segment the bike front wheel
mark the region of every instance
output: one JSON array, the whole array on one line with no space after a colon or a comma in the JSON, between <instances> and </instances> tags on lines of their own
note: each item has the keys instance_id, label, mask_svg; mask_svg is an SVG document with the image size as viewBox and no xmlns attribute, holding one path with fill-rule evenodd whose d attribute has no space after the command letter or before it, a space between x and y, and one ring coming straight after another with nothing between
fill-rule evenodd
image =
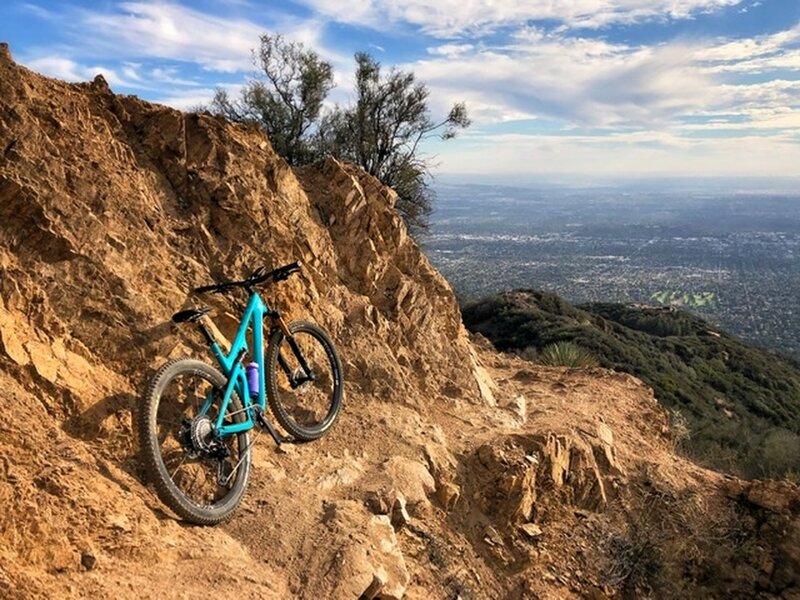
<instances>
[{"instance_id":1,"label":"bike front wheel","mask_svg":"<svg viewBox=\"0 0 800 600\"><path fill-rule=\"evenodd\" d=\"M325 331L315 324L304 321L295 321L288 325L292 339L287 338L280 329L275 329L271 335L266 357L267 379L266 384L269 406L277 420L284 429L298 440L307 441L317 439L329 431L337 419L341 407L343 392L342 365L334 345Z\"/></svg>"},{"instance_id":2,"label":"bike front wheel","mask_svg":"<svg viewBox=\"0 0 800 600\"><path fill-rule=\"evenodd\" d=\"M227 519L240 504L247 487L251 470L249 435L246 431L220 439L215 436L214 428L227 380L217 369L198 360L182 359L171 361L162 366L151 381L140 406L140 443L146 470L161 500L183 519L200 525L212 525ZM241 423L246 420L240 400L235 392L228 406L223 422L227 424ZM203 407L208 403L211 407L203 414Z\"/></svg>"}]
</instances>

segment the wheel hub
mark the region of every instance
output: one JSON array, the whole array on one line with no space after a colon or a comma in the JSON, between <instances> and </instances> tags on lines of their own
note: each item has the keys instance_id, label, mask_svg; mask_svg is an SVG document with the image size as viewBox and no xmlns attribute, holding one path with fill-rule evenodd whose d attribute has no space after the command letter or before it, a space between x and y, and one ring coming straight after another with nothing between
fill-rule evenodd
<instances>
[{"instance_id":1,"label":"wheel hub","mask_svg":"<svg viewBox=\"0 0 800 600\"><path fill-rule=\"evenodd\" d=\"M212 419L205 415L200 415L191 420L183 419L181 429L178 434L178 439L190 458L195 459L206 457L221 461L225 459L230 453L228 447L216 436Z\"/></svg>"},{"instance_id":2,"label":"wheel hub","mask_svg":"<svg viewBox=\"0 0 800 600\"><path fill-rule=\"evenodd\" d=\"M303 394L309 391L312 380L305 372L303 369L298 367L292 372L292 379L295 383L293 390L296 394Z\"/></svg>"},{"instance_id":3,"label":"wheel hub","mask_svg":"<svg viewBox=\"0 0 800 600\"><path fill-rule=\"evenodd\" d=\"M193 451L200 452L206 454L210 453L216 446L215 442L214 429L211 419L206 415L201 415L194 418L190 425L190 439Z\"/></svg>"}]
</instances>

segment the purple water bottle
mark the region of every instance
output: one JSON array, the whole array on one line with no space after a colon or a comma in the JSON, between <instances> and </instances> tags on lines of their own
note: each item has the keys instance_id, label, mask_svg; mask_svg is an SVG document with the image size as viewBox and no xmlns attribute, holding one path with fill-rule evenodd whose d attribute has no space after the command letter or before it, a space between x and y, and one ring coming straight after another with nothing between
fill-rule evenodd
<instances>
[{"instance_id":1,"label":"purple water bottle","mask_svg":"<svg viewBox=\"0 0 800 600\"><path fill-rule=\"evenodd\" d=\"M251 362L245 366L249 392L251 398L258 398L259 394L259 368L257 363Z\"/></svg>"}]
</instances>

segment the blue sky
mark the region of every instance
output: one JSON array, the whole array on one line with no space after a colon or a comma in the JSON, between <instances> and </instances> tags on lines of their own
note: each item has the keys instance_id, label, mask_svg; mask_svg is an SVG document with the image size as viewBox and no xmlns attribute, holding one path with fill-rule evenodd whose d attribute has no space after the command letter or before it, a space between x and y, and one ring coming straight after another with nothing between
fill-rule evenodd
<instances>
[{"instance_id":1,"label":"blue sky","mask_svg":"<svg viewBox=\"0 0 800 600\"><path fill-rule=\"evenodd\" d=\"M278 32L314 48L335 66L337 84L330 101L345 101L350 97L353 52L365 49L386 64L412 70L430 87L432 107L438 117L455 101L465 100L475 124L455 141L429 143L425 150L438 161L438 171L470 178L481 176L522 176L573 182L642 177L800 177L800 0L505 0L492 2L473 0L348 0L286 0L278 3L249 0L149 1L32 0L0 3L0 40L8 42L17 61L37 71L70 81L87 80L102 72L114 90L185 109L208 100L217 86L235 92L253 72L250 52L261 32Z\"/></svg>"}]
</instances>

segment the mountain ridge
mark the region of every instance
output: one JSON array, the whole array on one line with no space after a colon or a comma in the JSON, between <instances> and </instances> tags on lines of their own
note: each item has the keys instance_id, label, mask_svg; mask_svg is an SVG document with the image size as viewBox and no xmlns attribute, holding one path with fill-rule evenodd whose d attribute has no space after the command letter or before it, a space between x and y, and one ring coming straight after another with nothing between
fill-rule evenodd
<instances>
[{"instance_id":1,"label":"mountain ridge","mask_svg":"<svg viewBox=\"0 0 800 600\"><path fill-rule=\"evenodd\" d=\"M516 290L468 304L464 309L464 321L470 329L485 335L503 351L539 351L556 342L570 341L594 354L603 367L631 373L651 385L662 404L688 418L690 430L698 432L687 444L689 453L706 465L752 477L797 475L800 471L800 384L800 368L795 360L771 350L754 347L697 316L673 308L607 303L572 305L554 294L532 290ZM777 448L778 440L786 448Z\"/></svg>"},{"instance_id":2,"label":"mountain ridge","mask_svg":"<svg viewBox=\"0 0 800 600\"><path fill-rule=\"evenodd\" d=\"M7 412L0 422L0 497L6 509L0 517L0 593L8 598L188 596L235 592L243 598L460 598L633 597L651 593L791 597L799 587L800 490L788 484L729 480L673 454L666 415L646 385L627 375L601 370L582 372L538 367L469 339L451 288L415 245L392 206L394 193L363 172L334 160L295 171L276 155L262 132L203 114L188 114L113 93L102 78L74 85L43 77L15 64L4 46L0 54L0 377ZM267 296L290 319L310 316L331 332L343 359L346 397L340 420L328 435L316 443L253 447L254 477L242 507L228 523L214 528L185 527L166 511L143 479L134 426L139 397L152 370L171 357L207 354L192 331L169 324L169 315L196 302L189 290L214 278L238 278L263 262L272 265L302 259L305 275L270 290ZM215 320L226 335L235 327L240 299L214 300Z\"/></svg>"}]
</instances>

